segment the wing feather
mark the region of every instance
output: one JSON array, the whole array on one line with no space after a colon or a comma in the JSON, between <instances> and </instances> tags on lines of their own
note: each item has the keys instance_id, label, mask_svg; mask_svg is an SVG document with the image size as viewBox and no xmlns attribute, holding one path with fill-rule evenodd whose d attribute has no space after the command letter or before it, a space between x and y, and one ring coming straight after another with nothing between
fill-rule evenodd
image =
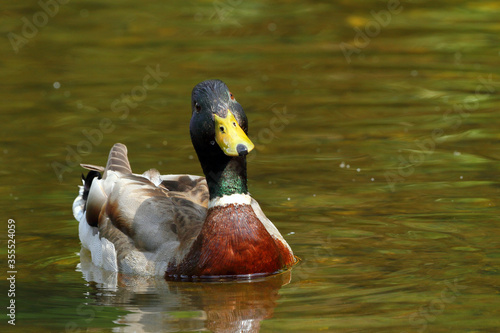
<instances>
[{"instance_id":1,"label":"wing feather","mask_svg":"<svg viewBox=\"0 0 500 333\"><path fill-rule=\"evenodd\" d=\"M99 237L111 242L116 252L116 260L121 271L134 271L141 270L161 273L167 263L174 257L183 256L199 233L206 216L209 194L205 178L191 175L160 175L157 170L152 169L141 175L132 173L127 156L127 147L121 144L115 144L111 150L106 168L88 164L81 165L88 169L104 173L102 179L94 178L85 203L87 223L99 233Z\"/></svg>"}]
</instances>

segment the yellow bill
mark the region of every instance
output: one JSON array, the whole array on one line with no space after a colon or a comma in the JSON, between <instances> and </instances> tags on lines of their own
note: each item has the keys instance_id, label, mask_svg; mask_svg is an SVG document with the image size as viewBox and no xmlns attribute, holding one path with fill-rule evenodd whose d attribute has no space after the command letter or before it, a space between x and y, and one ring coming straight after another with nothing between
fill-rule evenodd
<instances>
[{"instance_id":1,"label":"yellow bill","mask_svg":"<svg viewBox=\"0 0 500 333\"><path fill-rule=\"evenodd\" d=\"M254 147L254 145L239 125L236 119L229 109L225 118L214 115L215 121L215 134L216 142L226 155L231 156L242 156L248 154Z\"/></svg>"}]
</instances>

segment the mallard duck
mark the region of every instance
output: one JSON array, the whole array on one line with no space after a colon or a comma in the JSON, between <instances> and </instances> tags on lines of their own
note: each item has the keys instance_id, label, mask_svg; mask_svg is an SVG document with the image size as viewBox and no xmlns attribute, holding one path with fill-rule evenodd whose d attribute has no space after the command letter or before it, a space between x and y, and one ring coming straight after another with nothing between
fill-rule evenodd
<instances>
[{"instance_id":1,"label":"mallard duck","mask_svg":"<svg viewBox=\"0 0 500 333\"><path fill-rule=\"evenodd\" d=\"M248 277L274 274L289 268L296 262L292 250L273 223L266 217L256 200L250 196L247 186L246 156L255 146L247 136L248 130L247 118L242 107L237 101L224 82L217 80L207 80L196 85L192 92L192 117L190 123L191 138L205 177L189 175L162 175L154 168L142 174L133 173L128 159L126 146L118 143L113 146L109 155L106 167L82 164L84 168L91 170L84 179L73 205L74 216L79 222L79 235L83 249L90 250L93 264L106 270L141 275L163 275L168 279L198 279L214 277Z\"/></svg>"}]
</instances>

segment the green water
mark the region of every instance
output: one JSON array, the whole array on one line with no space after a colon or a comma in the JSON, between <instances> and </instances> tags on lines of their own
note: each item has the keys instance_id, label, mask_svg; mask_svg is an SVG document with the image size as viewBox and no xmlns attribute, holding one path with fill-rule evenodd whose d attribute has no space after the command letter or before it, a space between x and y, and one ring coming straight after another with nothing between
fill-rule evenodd
<instances>
[{"instance_id":1,"label":"green water","mask_svg":"<svg viewBox=\"0 0 500 333\"><path fill-rule=\"evenodd\" d=\"M2 222L0 249L1 332L177 332L181 331L342 332L497 332L500 326L500 284L499 177L500 5L493 1L254 1L152 2L124 1L93 2L76 0L60 2L15 1L3 4L0 23L1 118L0 187ZM110 147L117 141L127 144L133 169L140 173L154 166L163 173L202 173L189 139L190 95L193 85L210 77L223 79L246 111L255 150L249 157L249 188L302 261L291 273L254 283L222 284L169 283L159 280L132 281L125 276L113 287L114 276L85 276L80 265L78 227L71 211L82 171L78 163L104 164ZM8 277L9 218L15 220L15 297L10 297ZM10 299L16 301L16 326L7 323Z\"/></svg>"}]
</instances>

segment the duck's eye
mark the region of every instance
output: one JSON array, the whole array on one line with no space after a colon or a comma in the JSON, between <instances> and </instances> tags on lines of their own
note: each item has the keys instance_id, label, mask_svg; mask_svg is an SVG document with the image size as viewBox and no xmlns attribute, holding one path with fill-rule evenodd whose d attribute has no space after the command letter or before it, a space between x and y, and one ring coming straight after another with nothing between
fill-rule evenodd
<instances>
[{"instance_id":1,"label":"duck's eye","mask_svg":"<svg viewBox=\"0 0 500 333\"><path fill-rule=\"evenodd\" d=\"M230 96L231 100L234 100L235 99L232 93L230 91Z\"/></svg>"},{"instance_id":2,"label":"duck's eye","mask_svg":"<svg viewBox=\"0 0 500 333\"><path fill-rule=\"evenodd\" d=\"M225 130L224 126L220 126L219 129L222 133L225 133Z\"/></svg>"},{"instance_id":3,"label":"duck's eye","mask_svg":"<svg viewBox=\"0 0 500 333\"><path fill-rule=\"evenodd\" d=\"M201 106L196 102L194 103L195 107L195 110L198 112L202 111L201 110Z\"/></svg>"}]
</instances>

